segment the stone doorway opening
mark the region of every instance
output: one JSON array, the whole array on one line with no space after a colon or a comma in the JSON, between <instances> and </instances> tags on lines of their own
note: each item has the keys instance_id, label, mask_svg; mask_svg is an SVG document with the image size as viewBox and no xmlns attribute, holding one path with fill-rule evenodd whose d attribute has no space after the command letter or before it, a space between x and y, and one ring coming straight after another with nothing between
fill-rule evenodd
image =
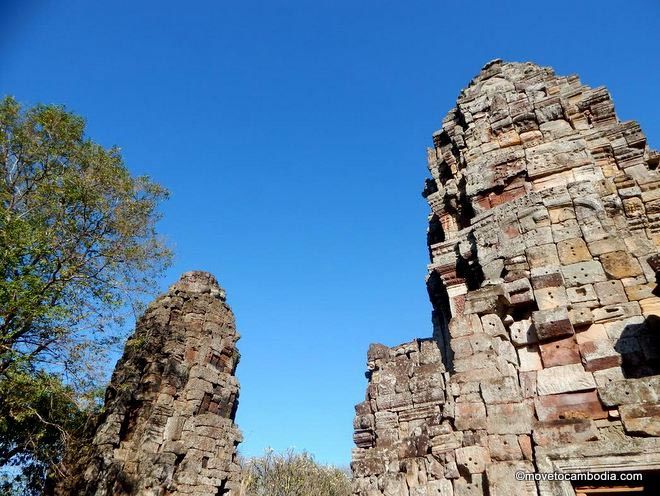
<instances>
[{"instance_id":1,"label":"stone doorway opening","mask_svg":"<svg viewBox=\"0 0 660 496\"><path fill-rule=\"evenodd\" d=\"M648 471L646 472L638 472L641 476L641 480L624 483L620 482L607 485L583 485L583 483L576 483L574 486L576 496L655 496L660 495L660 471Z\"/></svg>"}]
</instances>

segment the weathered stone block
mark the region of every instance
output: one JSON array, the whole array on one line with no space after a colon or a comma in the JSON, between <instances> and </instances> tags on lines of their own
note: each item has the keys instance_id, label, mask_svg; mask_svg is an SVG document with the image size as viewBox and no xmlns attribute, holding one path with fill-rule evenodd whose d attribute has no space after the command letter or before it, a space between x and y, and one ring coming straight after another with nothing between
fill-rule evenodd
<instances>
[{"instance_id":1,"label":"weathered stone block","mask_svg":"<svg viewBox=\"0 0 660 496\"><path fill-rule=\"evenodd\" d=\"M503 287L499 285L491 285L468 293L465 302L465 309L464 313L467 315L472 314L482 315L492 313L498 313L502 308L506 308L510 303L508 296L504 291Z\"/></svg>"},{"instance_id":2,"label":"weathered stone block","mask_svg":"<svg viewBox=\"0 0 660 496\"><path fill-rule=\"evenodd\" d=\"M577 286L604 281L608 279L600 263L596 261L586 261L560 267L567 287Z\"/></svg>"},{"instance_id":3,"label":"weathered stone block","mask_svg":"<svg viewBox=\"0 0 660 496\"><path fill-rule=\"evenodd\" d=\"M613 305L609 305L599 308L595 308L592 310L593 316L593 321L596 323L604 323L617 320L616 321L630 318L641 314L640 306L638 302L628 302L630 303L625 303Z\"/></svg>"},{"instance_id":4,"label":"weathered stone block","mask_svg":"<svg viewBox=\"0 0 660 496\"><path fill-rule=\"evenodd\" d=\"M480 446L467 446L456 450L456 462L459 468L463 468L470 473L482 473L486 470L486 466L490 463L491 459L488 449Z\"/></svg>"},{"instance_id":5,"label":"weathered stone block","mask_svg":"<svg viewBox=\"0 0 660 496\"><path fill-rule=\"evenodd\" d=\"M574 336L568 337L542 343L539 346L542 361L544 367L552 367L556 366L576 363L580 363L581 357L578 348L577 342Z\"/></svg>"},{"instance_id":6,"label":"weathered stone block","mask_svg":"<svg viewBox=\"0 0 660 496\"><path fill-rule=\"evenodd\" d=\"M512 377L501 377L503 378L481 382L481 395L486 403L506 403L517 402L522 400L520 388L517 379Z\"/></svg>"},{"instance_id":7,"label":"weathered stone block","mask_svg":"<svg viewBox=\"0 0 660 496\"><path fill-rule=\"evenodd\" d=\"M654 297L653 292L656 286L656 282L638 282L639 278L627 278L622 281L628 301L636 301L643 300ZM627 286L626 287L625 281L635 281Z\"/></svg>"},{"instance_id":8,"label":"weathered stone block","mask_svg":"<svg viewBox=\"0 0 660 496\"><path fill-rule=\"evenodd\" d=\"M588 245L589 250L593 256L599 256L603 254L618 251L625 250L626 248L625 243L620 238L609 236L605 237L605 238L589 242Z\"/></svg>"},{"instance_id":9,"label":"weathered stone block","mask_svg":"<svg viewBox=\"0 0 660 496\"><path fill-rule=\"evenodd\" d=\"M523 306L532 302L534 298L530 281L526 277L522 277L506 283L504 285L505 290L509 295L511 306Z\"/></svg>"},{"instance_id":10,"label":"weathered stone block","mask_svg":"<svg viewBox=\"0 0 660 496\"><path fill-rule=\"evenodd\" d=\"M592 419L571 419L566 420L539 422L535 425L532 435L535 443L540 446L556 446L595 440L598 439L598 431Z\"/></svg>"},{"instance_id":11,"label":"weathered stone block","mask_svg":"<svg viewBox=\"0 0 660 496\"><path fill-rule=\"evenodd\" d=\"M516 348L520 364L519 369L521 371L532 371L539 370L543 368L540 352L538 345L534 344Z\"/></svg>"},{"instance_id":12,"label":"weathered stone block","mask_svg":"<svg viewBox=\"0 0 660 496\"><path fill-rule=\"evenodd\" d=\"M483 474L473 474L468 478L458 478L453 480L454 496L483 496L484 490Z\"/></svg>"},{"instance_id":13,"label":"weathered stone block","mask_svg":"<svg viewBox=\"0 0 660 496\"><path fill-rule=\"evenodd\" d=\"M569 310L569 319L571 323L576 330L589 326L594 322L593 312L587 307L577 307Z\"/></svg>"},{"instance_id":14,"label":"weathered stone block","mask_svg":"<svg viewBox=\"0 0 660 496\"><path fill-rule=\"evenodd\" d=\"M564 265L567 265L591 260L592 256L588 249L586 244L582 238L573 238L557 242L557 249L560 262Z\"/></svg>"},{"instance_id":15,"label":"weathered stone block","mask_svg":"<svg viewBox=\"0 0 660 496\"><path fill-rule=\"evenodd\" d=\"M543 267L549 266L550 267L559 265L559 260L556 245L553 243L537 246L532 246L525 251L530 268Z\"/></svg>"},{"instance_id":16,"label":"weathered stone block","mask_svg":"<svg viewBox=\"0 0 660 496\"><path fill-rule=\"evenodd\" d=\"M533 327L531 319L523 319L523 320L512 322L509 328L510 338L515 345L526 345L538 342L535 330Z\"/></svg>"},{"instance_id":17,"label":"weathered stone block","mask_svg":"<svg viewBox=\"0 0 660 496\"><path fill-rule=\"evenodd\" d=\"M558 287L563 286L564 282L563 277L558 268L557 269L547 268L544 270L538 270L532 271L532 275L531 282L534 290L552 287Z\"/></svg>"},{"instance_id":18,"label":"weathered stone block","mask_svg":"<svg viewBox=\"0 0 660 496\"><path fill-rule=\"evenodd\" d=\"M487 432L490 434L522 434L530 432L534 418L534 411L533 404L527 400L522 402L501 404L487 404Z\"/></svg>"},{"instance_id":19,"label":"weathered stone block","mask_svg":"<svg viewBox=\"0 0 660 496\"><path fill-rule=\"evenodd\" d=\"M539 310L546 310L559 307L565 307L568 305L568 301L566 289L562 286L558 287L551 287L535 290L534 293Z\"/></svg>"},{"instance_id":20,"label":"weathered stone block","mask_svg":"<svg viewBox=\"0 0 660 496\"><path fill-rule=\"evenodd\" d=\"M574 334L574 330L569 318L567 309L563 307L538 311L532 314L532 321L538 337L540 341L549 340Z\"/></svg>"},{"instance_id":21,"label":"weathered stone block","mask_svg":"<svg viewBox=\"0 0 660 496\"><path fill-rule=\"evenodd\" d=\"M580 353L582 357L582 361L584 366L587 371L593 371L606 369L621 365L621 356L614 348L612 342L608 339L598 339L600 340L587 341L579 345Z\"/></svg>"},{"instance_id":22,"label":"weathered stone block","mask_svg":"<svg viewBox=\"0 0 660 496\"><path fill-rule=\"evenodd\" d=\"M458 315L452 318L449 323L449 330L452 337L458 337L470 335L476 333L483 332L483 330L479 316L475 314L469 314L467 315Z\"/></svg>"},{"instance_id":23,"label":"weathered stone block","mask_svg":"<svg viewBox=\"0 0 660 496\"><path fill-rule=\"evenodd\" d=\"M591 302L594 304L585 306L598 306L598 297L594 289L593 285L588 284L581 286L567 288L567 295L568 299L571 304L581 304Z\"/></svg>"},{"instance_id":24,"label":"weathered stone block","mask_svg":"<svg viewBox=\"0 0 660 496\"><path fill-rule=\"evenodd\" d=\"M555 394L574 391L581 391L595 388L596 386L593 376L590 372L585 371L581 364L566 365L548 368L537 371L537 390L539 395L544 395Z\"/></svg>"},{"instance_id":25,"label":"weathered stone block","mask_svg":"<svg viewBox=\"0 0 660 496\"><path fill-rule=\"evenodd\" d=\"M624 427L627 432L634 435L660 436L660 404L653 404L644 403L642 404L631 404L621 405L619 409Z\"/></svg>"},{"instance_id":26,"label":"weathered stone block","mask_svg":"<svg viewBox=\"0 0 660 496\"><path fill-rule=\"evenodd\" d=\"M643 403L656 403L660 401L660 376L649 377L611 381L598 388L599 395L604 405L609 406L614 406L626 404Z\"/></svg>"},{"instance_id":27,"label":"weathered stone block","mask_svg":"<svg viewBox=\"0 0 660 496\"><path fill-rule=\"evenodd\" d=\"M654 316L660 316L660 298L656 296L652 296L645 299L640 300L639 304L641 308L641 312L645 317Z\"/></svg>"},{"instance_id":28,"label":"weathered stone block","mask_svg":"<svg viewBox=\"0 0 660 496\"><path fill-rule=\"evenodd\" d=\"M461 430L482 429L486 429L486 409L484 403L480 402L466 402L464 403L457 403L455 406L455 424L457 429Z\"/></svg>"},{"instance_id":29,"label":"weathered stone block","mask_svg":"<svg viewBox=\"0 0 660 496\"><path fill-rule=\"evenodd\" d=\"M573 219L569 219L560 223L554 224L551 227L552 239L556 242L575 238L581 236L581 230L577 220Z\"/></svg>"},{"instance_id":30,"label":"weathered stone block","mask_svg":"<svg viewBox=\"0 0 660 496\"><path fill-rule=\"evenodd\" d=\"M510 435L488 435L488 448L491 458L498 461L516 460L520 460L524 457L518 442L518 437L512 434Z\"/></svg>"},{"instance_id":31,"label":"weathered stone block","mask_svg":"<svg viewBox=\"0 0 660 496\"><path fill-rule=\"evenodd\" d=\"M579 345L589 341L594 341L599 340L608 339L608 335L605 328L604 324L592 324L590 326L578 329L575 336L577 341Z\"/></svg>"},{"instance_id":32,"label":"weathered stone block","mask_svg":"<svg viewBox=\"0 0 660 496\"><path fill-rule=\"evenodd\" d=\"M608 276L614 279L622 279L628 277L635 277L643 274L640 264L631 254L625 251L616 251L603 254L600 257L603 269Z\"/></svg>"},{"instance_id":33,"label":"weathered stone block","mask_svg":"<svg viewBox=\"0 0 660 496\"><path fill-rule=\"evenodd\" d=\"M513 495L522 496L537 496L536 484L532 481L518 481L515 474L519 472L530 473L535 471L533 464L528 461L518 461L516 462L502 462L490 464L487 468L486 475L488 483L488 494L491 496L509 496Z\"/></svg>"},{"instance_id":34,"label":"weathered stone block","mask_svg":"<svg viewBox=\"0 0 660 496\"><path fill-rule=\"evenodd\" d=\"M539 396L534 399L537 417L540 421L561 420L566 419L585 418L600 419L607 418L608 412L603 407L595 390L594 391L565 393L543 396Z\"/></svg>"},{"instance_id":35,"label":"weathered stone block","mask_svg":"<svg viewBox=\"0 0 660 496\"><path fill-rule=\"evenodd\" d=\"M628 301L623 285L620 280L609 280L611 281L602 282L594 284L594 288L601 304L606 305L624 303Z\"/></svg>"},{"instance_id":36,"label":"weathered stone block","mask_svg":"<svg viewBox=\"0 0 660 496\"><path fill-rule=\"evenodd\" d=\"M481 318L483 330L490 336L495 337L500 337L507 338L508 334L505 329L503 324L499 316L495 314L487 314Z\"/></svg>"}]
</instances>

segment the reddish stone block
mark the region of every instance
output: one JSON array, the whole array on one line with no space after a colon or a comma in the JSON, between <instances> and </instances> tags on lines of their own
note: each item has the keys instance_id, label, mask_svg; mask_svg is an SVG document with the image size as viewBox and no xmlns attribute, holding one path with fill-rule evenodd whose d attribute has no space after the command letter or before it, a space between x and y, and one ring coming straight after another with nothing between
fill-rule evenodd
<instances>
[{"instance_id":1,"label":"reddish stone block","mask_svg":"<svg viewBox=\"0 0 660 496\"><path fill-rule=\"evenodd\" d=\"M599 339L601 340L587 341L579 345L579 349L582 356L582 361L586 371L592 371L601 370L620 366L622 362L622 357L614 348L610 339Z\"/></svg>"},{"instance_id":2,"label":"reddish stone block","mask_svg":"<svg viewBox=\"0 0 660 496\"><path fill-rule=\"evenodd\" d=\"M569 420L564 420L544 422L538 422L533 431L533 438L535 443L540 446L557 446L594 440L598 439L597 429L593 421L589 419L573 419Z\"/></svg>"},{"instance_id":3,"label":"reddish stone block","mask_svg":"<svg viewBox=\"0 0 660 496\"><path fill-rule=\"evenodd\" d=\"M544 367L551 367L560 365L564 365L576 363L580 363L581 358L577 343L574 336L540 344L539 346L541 357Z\"/></svg>"},{"instance_id":4,"label":"reddish stone block","mask_svg":"<svg viewBox=\"0 0 660 496\"><path fill-rule=\"evenodd\" d=\"M534 399L537 417L542 421L559 420L574 418L585 418L600 419L607 418L608 412L604 408L598 398L596 391L565 393L553 395L539 396Z\"/></svg>"},{"instance_id":5,"label":"reddish stone block","mask_svg":"<svg viewBox=\"0 0 660 496\"><path fill-rule=\"evenodd\" d=\"M533 287L535 290L547 288L552 287L559 287L563 285L563 278L560 272L554 272L554 273L538 275L532 276L531 282Z\"/></svg>"}]
</instances>

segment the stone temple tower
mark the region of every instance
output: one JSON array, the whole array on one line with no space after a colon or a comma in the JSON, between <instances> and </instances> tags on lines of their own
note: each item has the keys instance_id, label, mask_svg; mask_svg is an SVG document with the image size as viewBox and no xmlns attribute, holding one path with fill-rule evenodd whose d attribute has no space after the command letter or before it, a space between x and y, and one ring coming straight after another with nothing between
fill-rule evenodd
<instances>
[{"instance_id":1,"label":"stone temple tower","mask_svg":"<svg viewBox=\"0 0 660 496\"><path fill-rule=\"evenodd\" d=\"M650 149L637 122L619 122L607 89L585 87L576 76L558 77L552 70L529 63L507 63L497 60L486 65L462 92L433 138L434 146L428 150L429 179L423 193L430 206L428 244L431 261L426 283L433 308L433 336L394 347L372 345L368 354L368 387L365 401L356 406L353 468L356 496L588 495L619 487L617 494L660 494L660 301L656 284L660 246L660 155ZM621 481L622 472L641 474L643 480ZM601 479L569 480L587 472L600 474ZM564 480L540 480L550 472L561 473Z\"/></svg>"},{"instance_id":2,"label":"stone temple tower","mask_svg":"<svg viewBox=\"0 0 660 496\"><path fill-rule=\"evenodd\" d=\"M151 304L137 323L136 331L128 341L123 355L117 365L106 393L105 408L94 432L92 442L78 453L70 454L69 472L53 491L58 495L121 496L233 496L239 494L238 467L235 462L236 448L242 437L234 422L238 401L239 386L234 374L239 358L236 343L238 339L233 314L225 302L225 294L213 276L204 272L188 272L164 294Z\"/></svg>"}]
</instances>

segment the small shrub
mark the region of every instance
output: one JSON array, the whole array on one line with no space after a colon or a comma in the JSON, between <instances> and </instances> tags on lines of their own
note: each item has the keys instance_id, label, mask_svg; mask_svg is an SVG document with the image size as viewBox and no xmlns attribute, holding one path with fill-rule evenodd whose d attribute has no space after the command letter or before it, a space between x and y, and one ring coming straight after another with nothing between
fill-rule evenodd
<instances>
[{"instance_id":1,"label":"small shrub","mask_svg":"<svg viewBox=\"0 0 660 496\"><path fill-rule=\"evenodd\" d=\"M284 454L277 453L272 450L266 450L263 456L252 458L240 458L239 463L242 469L241 486L241 496L351 496L351 481L348 471L333 466L320 464L315 461L312 455L306 452L296 453L292 450L287 450Z\"/></svg>"}]
</instances>

